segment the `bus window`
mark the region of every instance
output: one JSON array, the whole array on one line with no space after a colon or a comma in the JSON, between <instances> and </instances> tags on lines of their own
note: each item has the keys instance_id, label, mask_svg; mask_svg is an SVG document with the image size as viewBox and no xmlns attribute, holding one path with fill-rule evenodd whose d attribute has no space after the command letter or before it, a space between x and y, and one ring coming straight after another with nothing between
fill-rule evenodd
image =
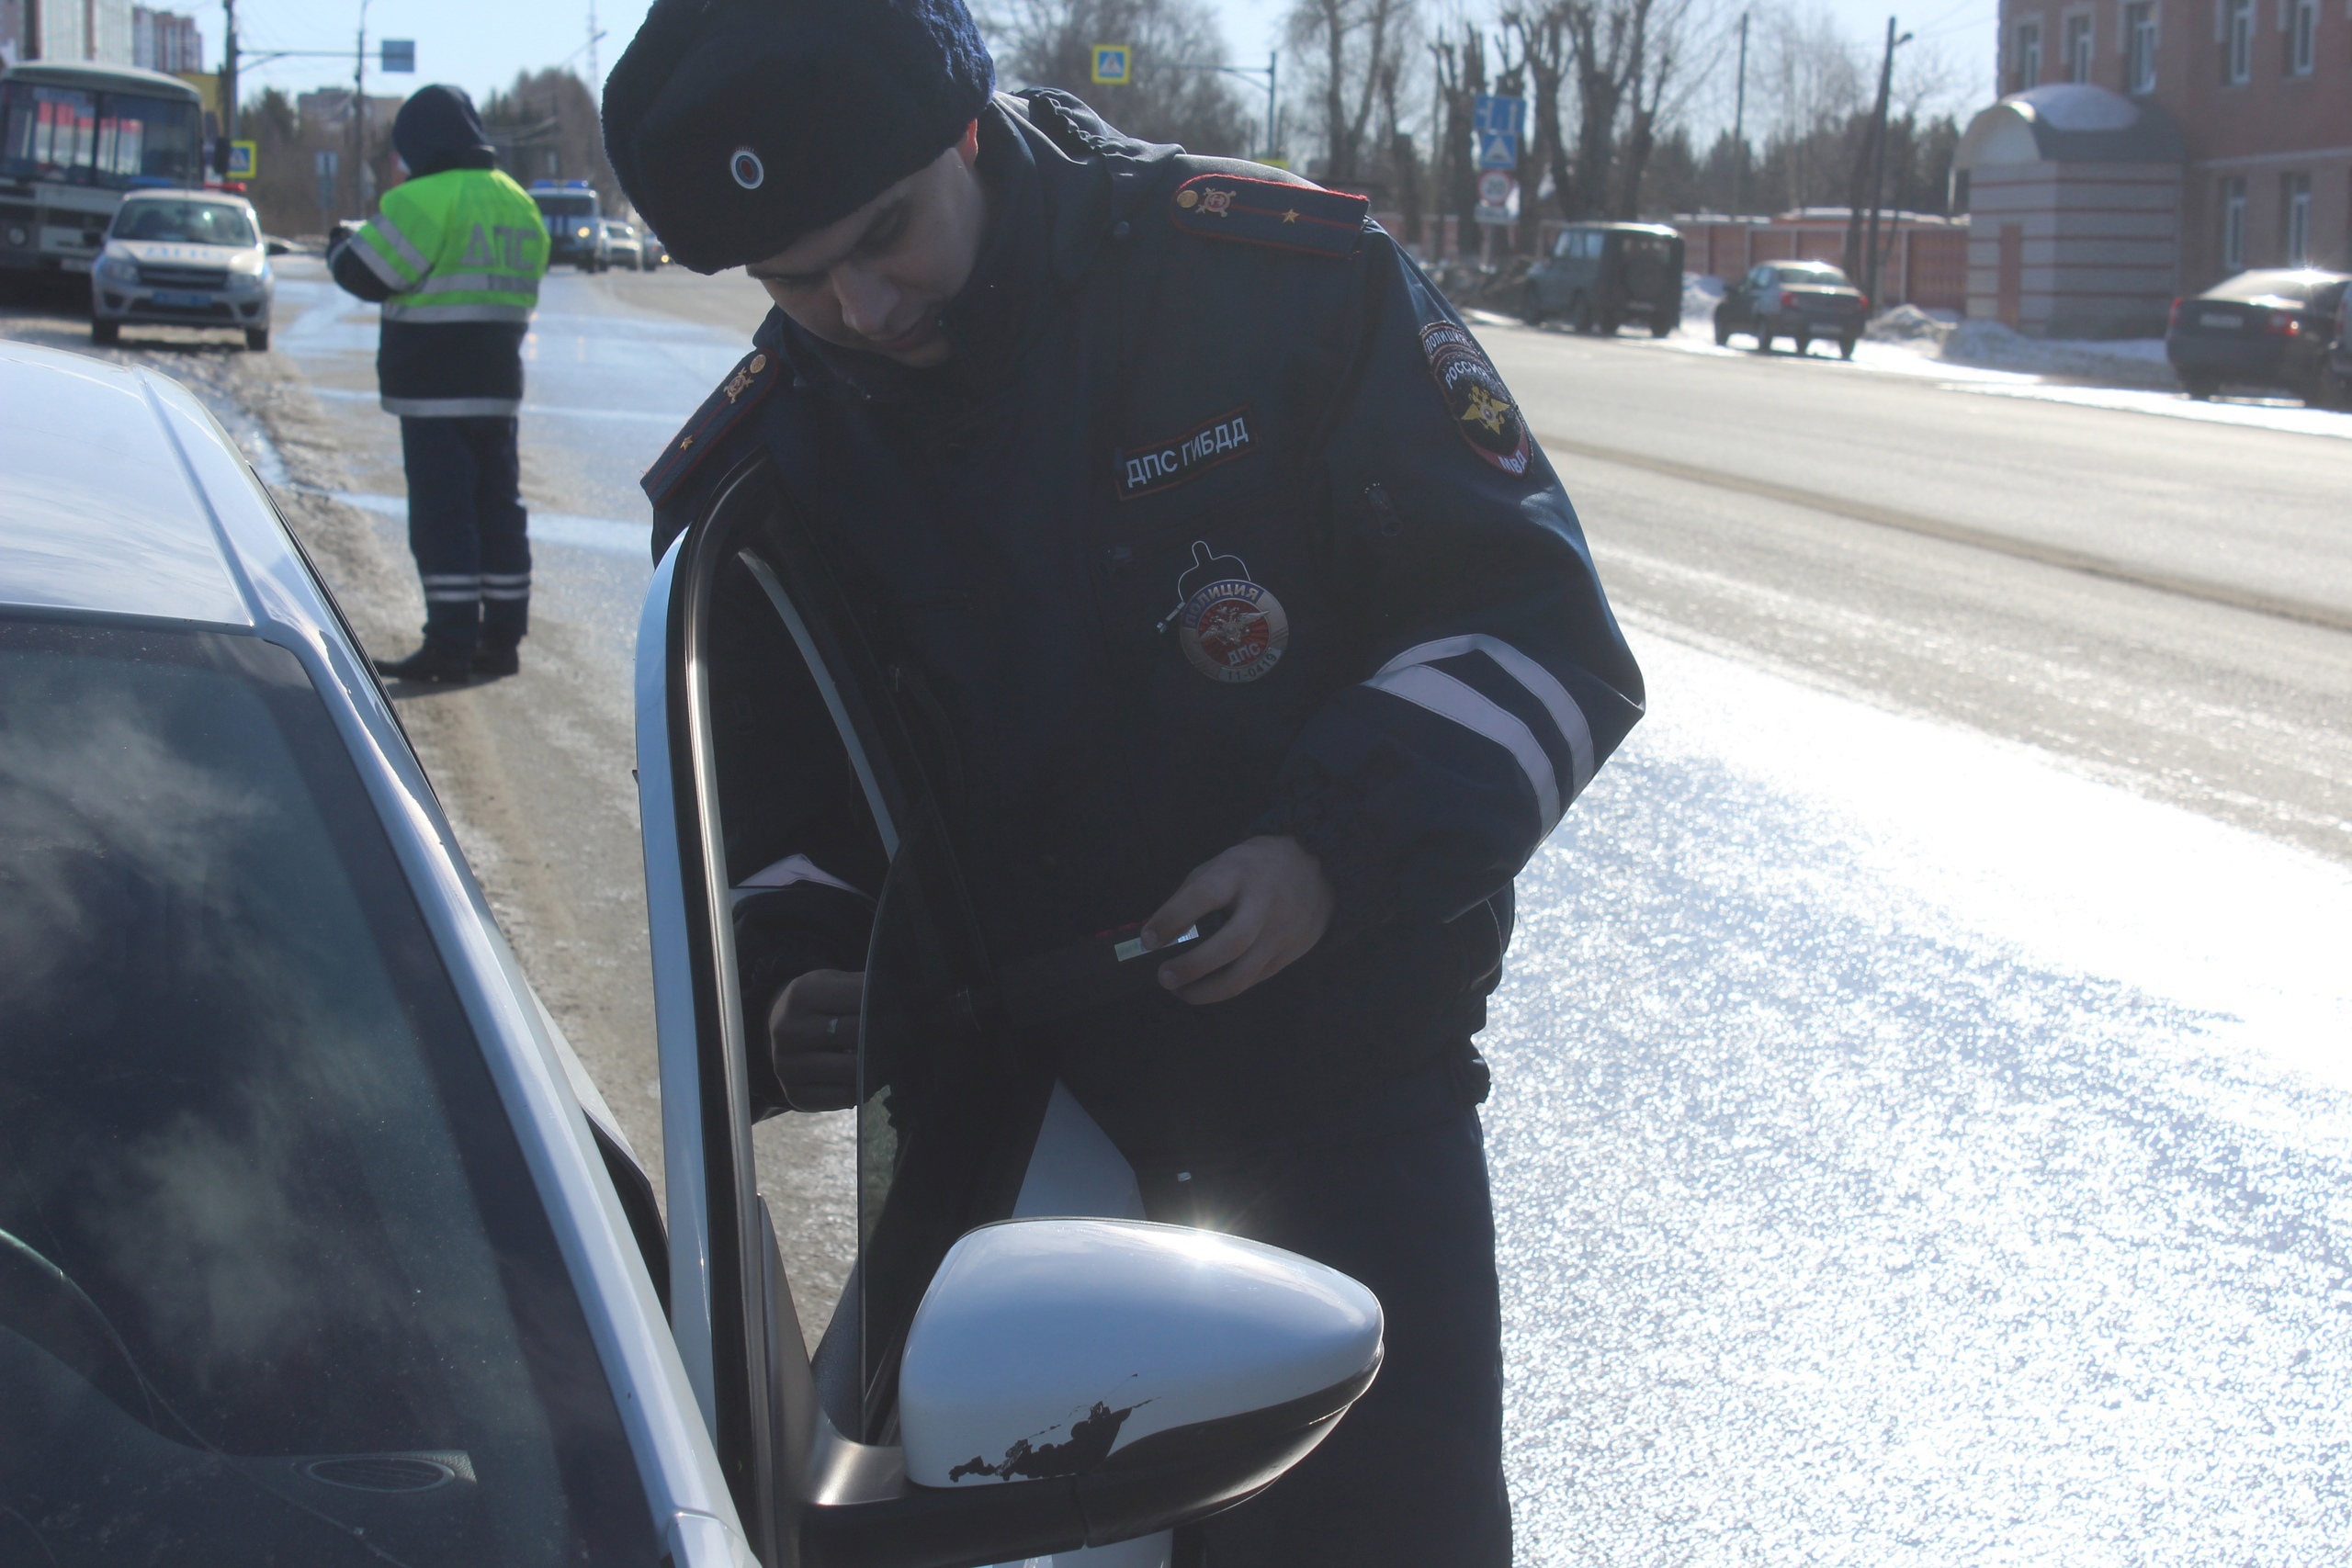
<instances>
[{"instance_id":1,"label":"bus window","mask_svg":"<svg viewBox=\"0 0 2352 1568\"><path fill-rule=\"evenodd\" d=\"M143 184L193 185L199 175L198 109L194 104L124 93L95 93L34 83L11 83L0 91L0 176L27 180L46 180L122 188Z\"/></svg>"}]
</instances>

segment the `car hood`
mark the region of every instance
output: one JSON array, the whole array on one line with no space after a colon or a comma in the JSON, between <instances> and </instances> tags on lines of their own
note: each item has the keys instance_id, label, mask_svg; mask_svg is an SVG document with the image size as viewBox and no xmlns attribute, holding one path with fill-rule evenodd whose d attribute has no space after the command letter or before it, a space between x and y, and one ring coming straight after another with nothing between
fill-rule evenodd
<instances>
[{"instance_id":1,"label":"car hood","mask_svg":"<svg viewBox=\"0 0 2352 1568\"><path fill-rule=\"evenodd\" d=\"M266 257L259 247L197 244L177 242L116 240L110 242L112 246L139 263L145 265L221 267L245 271L259 270Z\"/></svg>"}]
</instances>

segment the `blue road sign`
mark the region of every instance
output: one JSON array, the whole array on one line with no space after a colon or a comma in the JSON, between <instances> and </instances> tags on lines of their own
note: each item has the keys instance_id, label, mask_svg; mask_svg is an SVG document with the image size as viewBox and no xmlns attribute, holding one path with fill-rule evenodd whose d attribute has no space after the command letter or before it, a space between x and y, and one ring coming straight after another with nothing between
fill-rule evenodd
<instances>
[{"instance_id":1,"label":"blue road sign","mask_svg":"<svg viewBox=\"0 0 2352 1568\"><path fill-rule=\"evenodd\" d=\"M380 40L380 70L387 73L415 73L415 44L413 39L387 39Z\"/></svg>"},{"instance_id":2,"label":"blue road sign","mask_svg":"<svg viewBox=\"0 0 2352 1568\"><path fill-rule=\"evenodd\" d=\"M1476 144L1476 166L1482 169L1514 170L1525 119L1526 105L1525 98L1481 96L1474 99L1473 127Z\"/></svg>"}]
</instances>

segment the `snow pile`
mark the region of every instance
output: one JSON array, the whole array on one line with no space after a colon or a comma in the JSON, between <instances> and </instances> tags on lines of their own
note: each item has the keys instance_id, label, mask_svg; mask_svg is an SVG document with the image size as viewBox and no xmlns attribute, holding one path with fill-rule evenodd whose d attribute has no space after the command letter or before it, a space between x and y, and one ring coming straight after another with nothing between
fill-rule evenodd
<instances>
[{"instance_id":1,"label":"snow pile","mask_svg":"<svg viewBox=\"0 0 2352 1568\"><path fill-rule=\"evenodd\" d=\"M1929 348L1940 350L1955 329L1955 324L1917 306L1905 303L1883 312L1870 321L1864 335L1871 342L1917 344Z\"/></svg>"},{"instance_id":2,"label":"snow pile","mask_svg":"<svg viewBox=\"0 0 2352 1568\"><path fill-rule=\"evenodd\" d=\"M2160 339L2113 341L2036 339L2020 335L2000 322L1982 319L1962 321L1943 334L1939 356L1953 363L2120 385L2171 388L2175 382Z\"/></svg>"},{"instance_id":3,"label":"snow pile","mask_svg":"<svg viewBox=\"0 0 2352 1568\"><path fill-rule=\"evenodd\" d=\"M1685 273L1683 278L1681 314L1686 323L1694 321L1711 323L1714 310L1721 301L1725 288L1723 278L1714 275L1700 275Z\"/></svg>"}]
</instances>

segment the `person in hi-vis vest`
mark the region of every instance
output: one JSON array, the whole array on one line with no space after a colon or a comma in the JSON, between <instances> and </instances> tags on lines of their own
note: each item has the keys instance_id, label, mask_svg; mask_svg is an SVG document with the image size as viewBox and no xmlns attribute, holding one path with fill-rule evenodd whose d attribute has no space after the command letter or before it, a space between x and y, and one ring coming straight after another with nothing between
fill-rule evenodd
<instances>
[{"instance_id":1,"label":"person in hi-vis vest","mask_svg":"<svg viewBox=\"0 0 2352 1568\"><path fill-rule=\"evenodd\" d=\"M437 682L514 673L527 622L530 569L526 511L520 497L516 417L524 389L521 350L549 252L546 226L532 197L499 169L473 105L460 88L433 85L413 95L395 117L391 141L410 177L385 193L379 214L362 226L337 225L327 254L334 277L346 291L383 305L378 364L381 407L401 418L409 500L410 540L427 606L422 648L403 659L377 661L386 677Z\"/></svg>"}]
</instances>

